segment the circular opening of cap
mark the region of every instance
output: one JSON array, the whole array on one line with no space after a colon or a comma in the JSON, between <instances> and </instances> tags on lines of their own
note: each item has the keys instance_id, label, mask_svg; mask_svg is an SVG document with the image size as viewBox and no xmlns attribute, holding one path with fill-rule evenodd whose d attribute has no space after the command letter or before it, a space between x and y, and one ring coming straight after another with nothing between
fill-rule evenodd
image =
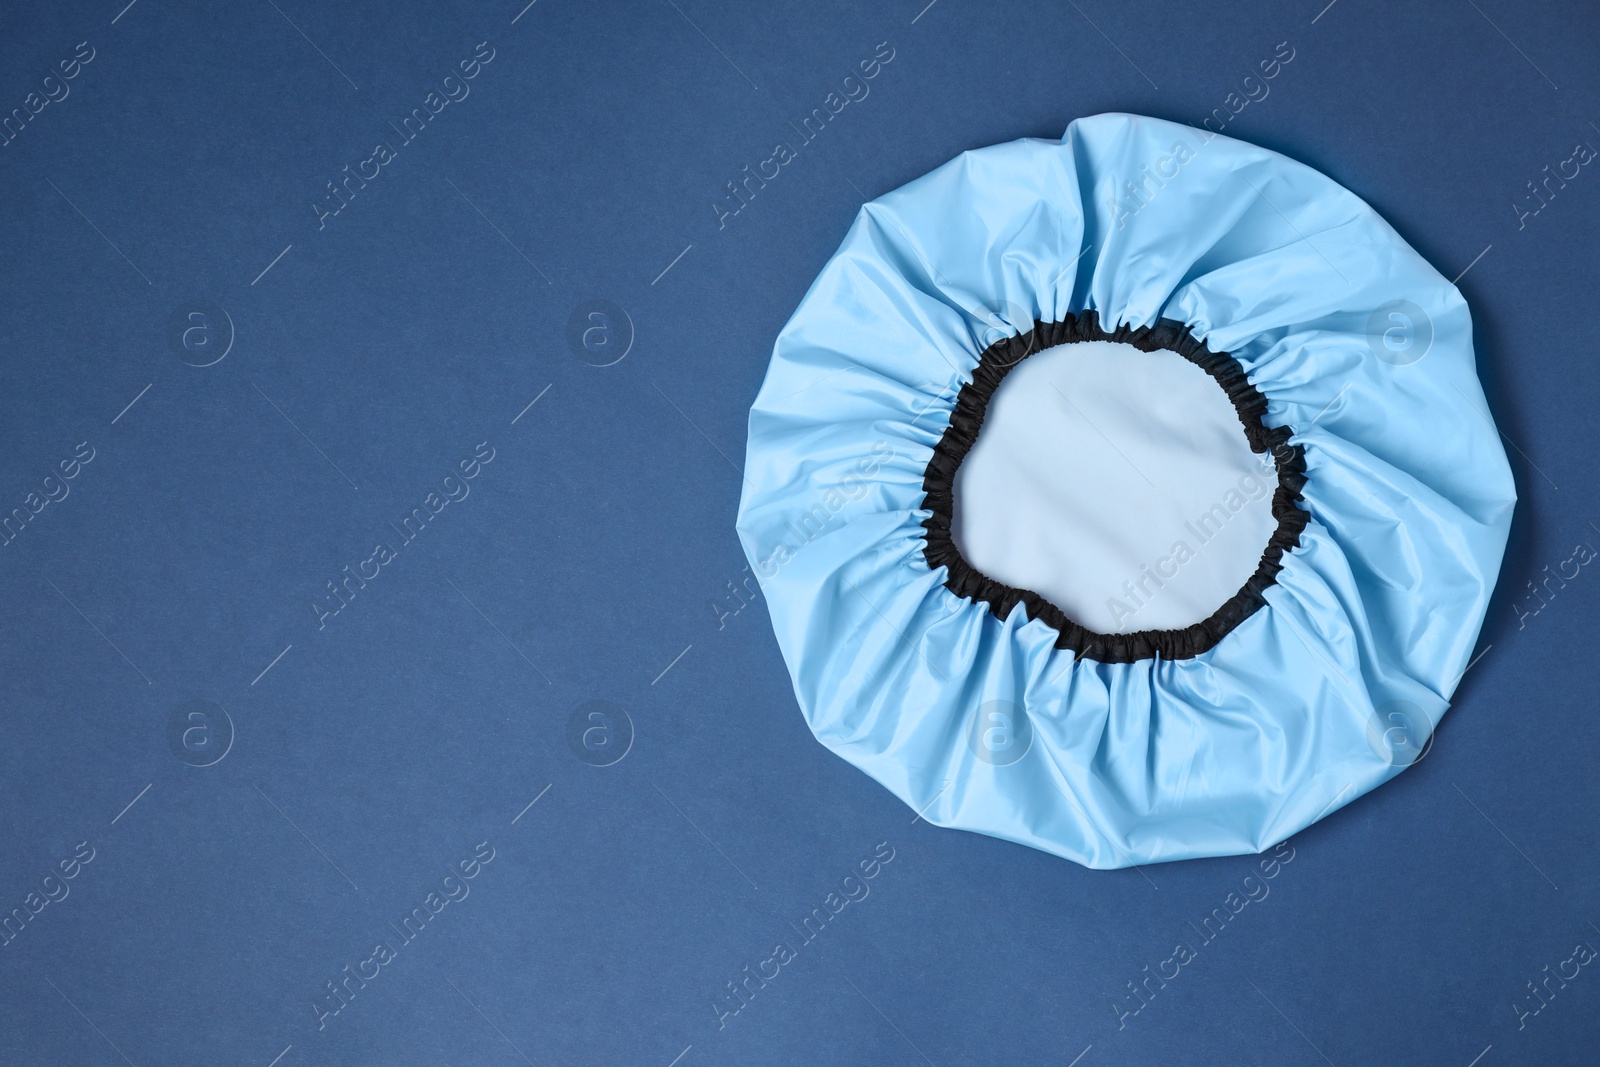
<instances>
[{"instance_id":1,"label":"circular opening of cap","mask_svg":"<svg viewBox=\"0 0 1600 1067\"><path fill-rule=\"evenodd\" d=\"M1062 632L1057 644L1096 659L1184 658L1202 653L1261 606L1279 568L1283 549L1295 545L1307 514L1295 506L1303 479L1303 458L1288 442L1289 430L1264 426L1265 402L1230 355L1210 352L1178 323L1163 323L1154 329L1103 331L1091 314L1036 325L1032 332L992 344L957 399L956 410L927 470L928 562L951 568L947 584L957 594L986 602L1003 619L1018 605Z\"/></svg>"}]
</instances>

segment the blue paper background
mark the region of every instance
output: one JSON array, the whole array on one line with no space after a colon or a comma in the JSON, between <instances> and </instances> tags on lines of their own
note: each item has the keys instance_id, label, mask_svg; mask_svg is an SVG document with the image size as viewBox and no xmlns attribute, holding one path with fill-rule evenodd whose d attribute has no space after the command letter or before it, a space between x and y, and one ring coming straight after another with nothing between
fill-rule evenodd
<instances>
[{"instance_id":1,"label":"blue paper background","mask_svg":"<svg viewBox=\"0 0 1600 1067\"><path fill-rule=\"evenodd\" d=\"M0 115L11 113L85 40L94 57L0 148L0 515L22 507L83 441L95 454L0 551L0 916L22 908L82 840L95 852L0 949L0 1062L90 1064L939 1063L1588 1064L1600 1057L1600 974L1586 966L1536 1014L1528 987L1600 935L1594 646L1600 579L1585 566L1541 607L1525 585L1600 540L1592 331L1600 181L1587 166L1535 215L1527 184L1600 137L1599 15L1581 3L1241 4L1210 12L1172 3L642 4L188 4L140 0L8 10L0 40ZM1224 130L1316 166L1369 201L1464 292L1473 308L1482 376L1519 480L1518 520L1478 661L1420 765L1291 841L1294 859L1207 945L1192 930L1257 867L1249 857L1096 873L1008 843L931 828L807 734L733 530L746 417L776 333L866 200L974 146L1059 133L1073 117L1118 109L1197 123L1285 40L1296 57ZM884 40L895 57L798 157L719 229L714 202ZM321 630L312 606L483 442L495 458ZM495 57L344 209L317 224L326 191L486 40ZM314 1003L485 840L495 858L320 1029ZM590 700L626 710L632 746L610 767L572 747L568 722ZM895 857L807 944L796 929L883 841ZM573 312L601 299L627 314L602 321L627 357L577 356L567 338ZM796 955L734 1015L712 1007L782 940ZM1199 950L1135 1015L1130 990L1183 939Z\"/></svg>"}]
</instances>

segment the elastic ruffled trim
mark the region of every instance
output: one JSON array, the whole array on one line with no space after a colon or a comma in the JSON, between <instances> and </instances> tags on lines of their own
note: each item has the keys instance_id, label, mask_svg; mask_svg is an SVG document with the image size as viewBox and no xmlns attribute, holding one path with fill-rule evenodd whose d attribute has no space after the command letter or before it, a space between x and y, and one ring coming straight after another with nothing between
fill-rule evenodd
<instances>
[{"instance_id":1,"label":"elastic ruffled trim","mask_svg":"<svg viewBox=\"0 0 1600 1067\"><path fill-rule=\"evenodd\" d=\"M934 450L923 479L926 510L924 556L931 569L947 568L946 587L959 597L985 603L1002 620L1021 602L1029 619L1040 621L1057 631L1056 648L1072 650L1078 657L1109 663L1128 663L1145 659L1188 659L1208 651L1265 604L1264 592L1276 583L1285 551L1296 547L1311 514L1300 507L1306 472L1303 448L1290 444L1291 428L1266 426L1267 399L1249 382L1241 363L1228 353L1211 351L1182 323L1164 318L1153 327L1101 329L1097 312L1090 310L1052 322L1036 321L1028 332L997 341L983 352L970 381L961 388L948 426ZM1146 352L1165 350L1177 353L1209 374L1225 392L1237 412L1253 453L1272 453L1279 481L1270 506L1277 523L1252 577L1208 618L1185 628L1108 635L1085 628L1037 593L1009 586L978 571L959 553L951 533L955 474L978 437L991 397L1009 372L1029 355L1064 344L1091 341L1121 342Z\"/></svg>"}]
</instances>

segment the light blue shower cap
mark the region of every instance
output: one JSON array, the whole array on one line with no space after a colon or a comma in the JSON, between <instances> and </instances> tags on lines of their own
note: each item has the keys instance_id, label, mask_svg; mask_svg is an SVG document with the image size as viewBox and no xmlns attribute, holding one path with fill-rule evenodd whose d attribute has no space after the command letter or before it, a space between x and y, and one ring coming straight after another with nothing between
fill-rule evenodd
<instances>
[{"instance_id":1,"label":"light blue shower cap","mask_svg":"<svg viewBox=\"0 0 1600 1067\"><path fill-rule=\"evenodd\" d=\"M765 595L799 705L814 735L933 823L1017 841L1096 868L1263 851L1385 781L1417 759L1468 665L1502 558L1516 493L1475 369L1468 310L1460 294L1357 197L1310 168L1250 144L1152 118L1109 113L1074 121L1059 142L1027 139L970 152L866 206L777 339L768 373L752 408L738 533ZM1276 470L1272 537L1252 578L1208 620L1180 630L1096 634L1039 594L994 580L966 562L950 538L951 483L999 380L1025 356L1062 343L1102 339L1177 353L1210 375L1237 410L1250 446Z\"/></svg>"}]
</instances>

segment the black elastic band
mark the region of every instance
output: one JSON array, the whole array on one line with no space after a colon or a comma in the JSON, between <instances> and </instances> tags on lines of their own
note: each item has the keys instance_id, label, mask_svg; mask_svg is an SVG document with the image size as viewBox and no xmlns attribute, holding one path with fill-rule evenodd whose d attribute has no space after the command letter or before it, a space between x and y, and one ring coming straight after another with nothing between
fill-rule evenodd
<instances>
[{"instance_id":1,"label":"black elastic band","mask_svg":"<svg viewBox=\"0 0 1600 1067\"><path fill-rule=\"evenodd\" d=\"M1101 329L1096 311L1088 311L1053 322L1036 321L1028 333L1002 339L983 351L971 381L961 388L948 426L934 450L924 477L925 507L933 512L925 522L925 557L931 569L948 568L946 587L958 596L984 602L1002 620L1021 602L1029 619L1042 621L1058 632L1056 647L1073 650L1080 658L1124 664L1147 658L1183 659L1208 651L1265 603L1263 592L1275 583L1286 550L1296 547L1310 514L1298 506L1306 479L1303 449L1289 443L1291 428L1265 426L1267 400L1248 380L1241 364L1228 353L1212 352L1180 322L1163 319L1154 327ZM957 470L978 437L990 399L1007 373L1027 356L1062 344L1091 341L1123 342L1143 351L1171 350L1207 372L1225 392L1238 413L1252 452L1273 454L1279 481L1270 508L1278 523L1251 578L1208 619L1182 629L1106 634L1086 629L1037 593L1008 586L981 573L962 557L951 535L954 482Z\"/></svg>"}]
</instances>

